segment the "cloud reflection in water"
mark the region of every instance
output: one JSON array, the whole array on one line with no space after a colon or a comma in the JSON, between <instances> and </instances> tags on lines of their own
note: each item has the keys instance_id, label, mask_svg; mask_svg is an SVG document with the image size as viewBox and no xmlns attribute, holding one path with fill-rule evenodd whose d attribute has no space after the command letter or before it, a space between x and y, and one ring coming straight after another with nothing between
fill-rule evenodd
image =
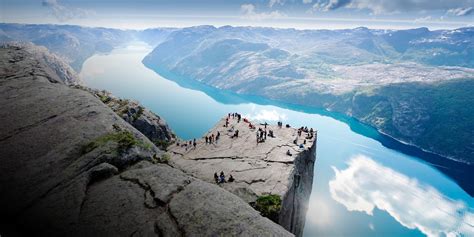
<instances>
[{"instance_id":1,"label":"cloud reflection in water","mask_svg":"<svg viewBox=\"0 0 474 237\"><path fill-rule=\"evenodd\" d=\"M372 216L374 208L386 211L402 225L411 229L417 229L428 236L474 236L474 215L471 209L462 202L453 200L443 195L433 187L420 183L415 179L409 177L384 166L363 155L359 155L351 159L348 163L349 167L344 170L339 170L333 166L335 173L335 178L329 182L330 193L332 198L341 204L345 206L347 210L364 212Z\"/></svg>"},{"instance_id":2,"label":"cloud reflection in water","mask_svg":"<svg viewBox=\"0 0 474 237\"><path fill-rule=\"evenodd\" d=\"M249 114L245 114L244 117L251 119L249 120L264 121L283 121L287 119L287 118L286 114L282 113L277 112L279 111L273 110L266 110L264 109L257 112L258 113Z\"/></svg>"}]
</instances>

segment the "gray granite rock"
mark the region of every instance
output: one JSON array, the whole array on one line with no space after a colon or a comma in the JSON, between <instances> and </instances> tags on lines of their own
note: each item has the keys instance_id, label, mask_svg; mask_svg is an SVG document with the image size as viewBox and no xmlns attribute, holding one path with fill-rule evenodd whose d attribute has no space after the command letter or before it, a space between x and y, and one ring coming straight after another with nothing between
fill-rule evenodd
<instances>
[{"instance_id":1,"label":"gray granite rock","mask_svg":"<svg viewBox=\"0 0 474 237\"><path fill-rule=\"evenodd\" d=\"M186 141L181 141L169 147L169 152L172 158L170 164L199 179L215 184L214 173L219 174L222 170L226 176L226 181L231 174L236 180L231 183L221 183L220 186L238 196L249 203L255 202L259 196L273 194L281 197L282 203L278 223L296 235L301 236L303 231L308 203L312 188L314 163L316 156L316 143L317 135L314 131L312 139L306 138L311 133L303 132L298 136L298 129L267 125L266 130L274 132L274 137L267 136L264 142L257 143L257 132L260 127L265 131L265 126L251 121L238 120L231 117L227 128L225 117L204 136L220 133L220 138L211 144L207 143L204 138L197 138L196 147L192 146ZM238 137L233 137L236 130L240 131ZM249 123L255 126L251 130ZM290 150L291 156L286 154Z\"/></svg>"},{"instance_id":2,"label":"gray granite rock","mask_svg":"<svg viewBox=\"0 0 474 237\"><path fill-rule=\"evenodd\" d=\"M146 108L138 103L139 102L118 98L106 91L93 90L82 86L77 86L77 87L90 92L102 100L102 102L112 108L116 113L148 138L156 145L160 148L165 149L176 140L176 136L169 127L164 119L150 111Z\"/></svg>"},{"instance_id":3,"label":"gray granite rock","mask_svg":"<svg viewBox=\"0 0 474 237\"><path fill-rule=\"evenodd\" d=\"M156 163L163 153L145 136L119 116L94 95L84 90L71 88L32 52L20 47L8 47L0 49L0 149L2 153L0 172L0 234L70 236L183 236L229 235L290 236L291 234L278 225L261 216L238 197L214 185L210 185L167 165ZM217 221L237 218L227 224ZM205 232L195 227L206 225Z\"/></svg>"}]
</instances>

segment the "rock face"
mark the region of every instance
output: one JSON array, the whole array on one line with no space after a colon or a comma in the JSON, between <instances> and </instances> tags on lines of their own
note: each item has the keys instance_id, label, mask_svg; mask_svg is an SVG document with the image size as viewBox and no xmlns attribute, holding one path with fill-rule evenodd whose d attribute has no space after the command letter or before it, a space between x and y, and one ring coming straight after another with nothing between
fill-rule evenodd
<instances>
[{"instance_id":1,"label":"rock face","mask_svg":"<svg viewBox=\"0 0 474 237\"><path fill-rule=\"evenodd\" d=\"M163 153L147 138L89 92L67 86L59 76L33 53L19 47L8 47L0 49L0 147L2 164L0 168L0 235L33 235L122 236L128 235L149 236L216 236L220 235L287 236L292 235L278 225L261 216L240 198L218 187L199 180L167 165L158 163Z\"/></svg>"},{"instance_id":2,"label":"rock face","mask_svg":"<svg viewBox=\"0 0 474 237\"><path fill-rule=\"evenodd\" d=\"M84 83L82 81L71 67L56 55L49 52L46 48L41 46L37 46L31 43L9 42L11 43L1 43L0 47L5 48L20 48L28 51L30 55L34 57L37 62L34 63L43 65L43 70L50 75L51 82L55 81L59 82L59 81L67 85L81 85ZM11 64L19 59L20 55L12 55L12 58L9 59Z\"/></svg>"},{"instance_id":3,"label":"rock face","mask_svg":"<svg viewBox=\"0 0 474 237\"><path fill-rule=\"evenodd\" d=\"M164 149L169 145L175 142L176 136L171 130L164 119L145 108L135 101L120 99L105 91L102 91L86 89L101 99L102 102L107 105L127 122L134 127L152 141L157 147Z\"/></svg>"},{"instance_id":4,"label":"rock face","mask_svg":"<svg viewBox=\"0 0 474 237\"><path fill-rule=\"evenodd\" d=\"M231 116L227 127L225 127L226 119L222 119L206 136L216 135L220 133L219 139L211 144L207 143L203 138L196 140L196 148L188 142L178 142L170 147L171 159L169 163L173 166L182 170L186 173L210 183L215 183L214 176L215 172L219 175L222 170L228 179L230 174L235 178L234 182L223 183L219 185L250 203L254 203L259 196L274 194L279 195L282 200L278 223L297 236L301 236L304 226L308 202L311 193L313 178L313 169L316 156L316 135L311 139L307 139L302 149L293 143L296 138L298 144L302 144L310 133L302 132L301 136L298 135L298 129L267 125L265 130L274 132L274 137L267 136L265 142L257 143L257 132L259 128L265 129L265 125L254 124L250 121L239 121ZM249 129L249 123L256 125L254 129ZM233 137L236 130L240 131L238 137ZM291 156L286 154L290 150Z\"/></svg>"}]
</instances>

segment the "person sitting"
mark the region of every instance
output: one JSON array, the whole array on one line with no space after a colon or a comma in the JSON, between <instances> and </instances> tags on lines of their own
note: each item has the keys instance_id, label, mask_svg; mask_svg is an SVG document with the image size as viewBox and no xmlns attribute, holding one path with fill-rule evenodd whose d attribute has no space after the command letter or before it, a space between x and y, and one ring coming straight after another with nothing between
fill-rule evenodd
<instances>
[{"instance_id":1,"label":"person sitting","mask_svg":"<svg viewBox=\"0 0 474 237\"><path fill-rule=\"evenodd\" d=\"M225 180L225 176L223 171L221 171L220 176L220 183L225 183L226 181Z\"/></svg>"},{"instance_id":2,"label":"person sitting","mask_svg":"<svg viewBox=\"0 0 474 237\"><path fill-rule=\"evenodd\" d=\"M232 175L231 174L228 180L228 182L234 182L235 179L234 179Z\"/></svg>"},{"instance_id":3,"label":"person sitting","mask_svg":"<svg viewBox=\"0 0 474 237\"><path fill-rule=\"evenodd\" d=\"M239 133L239 129L238 131L237 129L232 137L232 138L236 137L234 138L238 138Z\"/></svg>"},{"instance_id":4,"label":"person sitting","mask_svg":"<svg viewBox=\"0 0 474 237\"><path fill-rule=\"evenodd\" d=\"M291 156L292 156L291 152L289 151L291 150L287 150L286 155Z\"/></svg>"}]
</instances>

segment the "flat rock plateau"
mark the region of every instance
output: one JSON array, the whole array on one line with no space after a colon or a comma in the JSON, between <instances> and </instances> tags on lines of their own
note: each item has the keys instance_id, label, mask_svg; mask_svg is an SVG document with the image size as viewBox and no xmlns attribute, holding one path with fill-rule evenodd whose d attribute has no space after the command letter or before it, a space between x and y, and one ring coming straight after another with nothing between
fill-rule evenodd
<instances>
[{"instance_id":1,"label":"flat rock plateau","mask_svg":"<svg viewBox=\"0 0 474 237\"><path fill-rule=\"evenodd\" d=\"M284 126L268 125L255 123L244 118L239 121L236 117L228 115L217 123L205 136L220 135L218 140L208 144L204 138L196 139L196 146L193 145L194 141L179 142L169 147L172 158L169 163L173 166L199 179L215 184L214 173L220 174L221 170L227 177L231 174L236 181L218 184L223 188L240 197L247 202L253 204L259 196L274 194L280 196L282 200L282 206L277 222L296 235L301 236L305 221L307 207L312 187L317 135L315 130L312 136L310 131L298 133L298 129ZM265 141L257 143L257 139L259 128L263 131L273 131L273 138L267 134ZM238 137L233 136L238 129ZM226 118L228 122L226 127ZM288 150L291 156L287 154Z\"/></svg>"}]
</instances>

